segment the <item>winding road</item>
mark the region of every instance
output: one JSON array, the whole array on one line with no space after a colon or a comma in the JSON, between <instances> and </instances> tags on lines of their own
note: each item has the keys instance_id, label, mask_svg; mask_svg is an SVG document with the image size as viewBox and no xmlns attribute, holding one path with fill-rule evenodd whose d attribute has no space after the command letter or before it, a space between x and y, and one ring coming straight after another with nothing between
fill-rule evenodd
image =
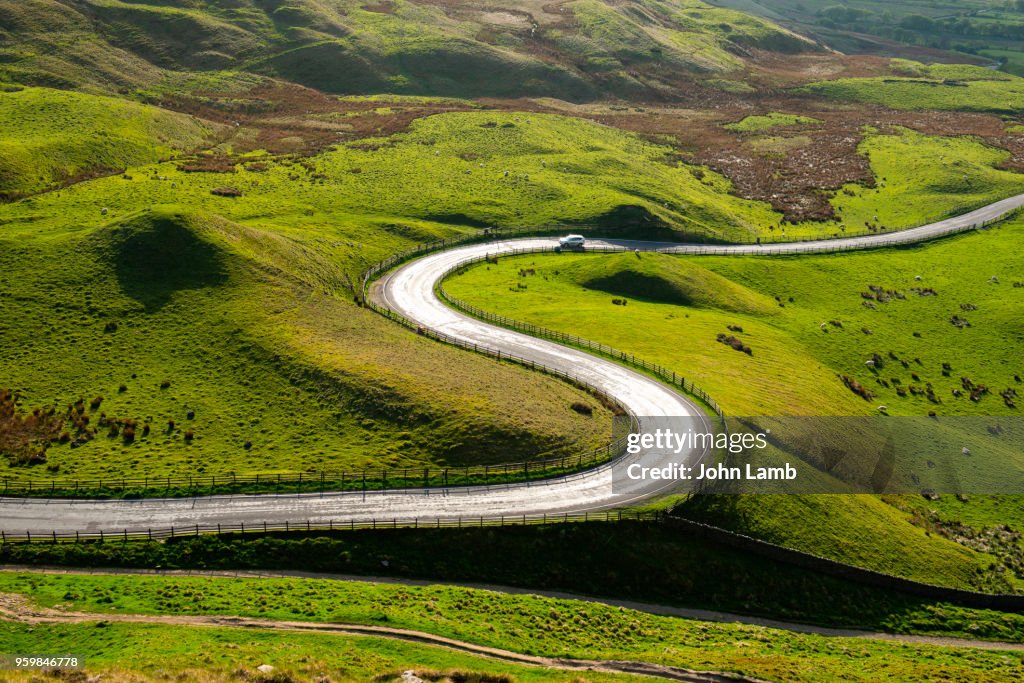
<instances>
[{"instance_id":1,"label":"winding road","mask_svg":"<svg viewBox=\"0 0 1024 683\"><path fill-rule=\"evenodd\" d=\"M407 523L464 518L576 513L609 509L650 498L673 486L654 479L612 483L611 463L578 474L542 481L489 486L330 493L238 495L130 500L85 500L0 498L0 529L12 535L87 532L134 532L173 527L235 525L344 523L374 519ZM509 353L570 373L614 398L643 423L644 418L683 417L702 422L710 430L703 412L687 397L636 371L580 350L494 326L452 310L438 299L433 289L440 278L453 267L486 255L498 255L520 249L555 247L557 240L537 238L510 240L457 247L416 259L387 274L373 288L374 299L422 326L482 347ZM766 254L808 253L867 248L919 242L976 227L1024 207L1024 193L958 217L901 232L843 239L767 245L735 245L715 247L663 243L610 241L596 243L611 248L669 253ZM644 452L624 456L614 464L617 468L642 459L646 465L679 461L692 466L707 454L701 449L675 455Z\"/></svg>"}]
</instances>

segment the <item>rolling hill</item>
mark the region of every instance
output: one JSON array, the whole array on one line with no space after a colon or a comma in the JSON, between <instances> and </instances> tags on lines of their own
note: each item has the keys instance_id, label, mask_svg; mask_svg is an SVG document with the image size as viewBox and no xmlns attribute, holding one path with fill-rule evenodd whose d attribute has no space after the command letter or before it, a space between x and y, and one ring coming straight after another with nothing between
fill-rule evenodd
<instances>
[{"instance_id":1,"label":"rolling hill","mask_svg":"<svg viewBox=\"0 0 1024 683\"><path fill-rule=\"evenodd\" d=\"M238 72L278 78L333 93L361 94L382 92L477 97L551 96L576 101L612 96L673 97L673 89L698 74L740 72L763 51L795 53L820 49L817 45L766 20L692 0L640 0L623 4L586 0L546 3L530 0L503 5L477 1L395 0L367 3L352 0L293 0L285 4L248 0L201 0L184 4L168 0L134 3L117 0L3 0L0 4L0 80L33 85L113 91L182 86L183 74L194 72L206 75L190 83L198 89Z\"/></svg>"}]
</instances>

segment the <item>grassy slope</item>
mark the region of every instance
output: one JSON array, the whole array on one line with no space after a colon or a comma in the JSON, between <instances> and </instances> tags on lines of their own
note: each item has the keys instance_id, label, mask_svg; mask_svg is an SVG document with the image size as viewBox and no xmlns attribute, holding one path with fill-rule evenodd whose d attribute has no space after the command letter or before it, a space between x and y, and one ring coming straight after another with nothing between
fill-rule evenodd
<instances>
[{"instance_id":1,"label":"grassy slope","mask_svg":"<svg viewBox=\"0 0 1024 683\"><path fill-rule=\"evenodd\" d=\"M832 201L843 224L853 231L862 230L869 224L879 225L889 230L905 228L965 212L1004 197L1024 192L1024 175L996 168L1010 157L1006 151L990 147L973 138L927 136L908 130L898 130L889 135L868 134L858 150L870 159L878 187L847 186Z\"/></svg>"},{"instance_id":2,"label":"grassy slope","mask_svg":"<svg viewBox=\"0 0 1024 683\"><path fill-rule=\"evenodd\" d=\"M178 151L194 149L202 144L213 130L190 117L120 99L40 88L30 88L14 92L0 92L0 118L5 122L0 134L0 197L11 197L43 191L77 176L120 169L155 162Z\"/></svg>"},{"instance_id":3,"label":"grassy slope","mask_svg":"<svg viewBox=\"0 0 1024 683\"><path fill-rule=\"evenodd\" d=\"M842 628L1022 641L1021 616L986 610L969 609L850 582L698 538L665 522L613 522L453 529L408 529L306 534L293 532L267 535L178 537L171 542L144 541L68 544L6 544L0 547L0 559L11 565L190 569L311 571L352 575L404 577L442 582L506 585L714 610Z\"/></svg>"},{"instance_id":4,"label":"grassy slope","mask_svg":"<svg viewBox=\"0 0 1024 683\"><path fill-rule=\"evenodd\" d=\"M325 231L300 237L282 235L167 206L74 233L34 239L5 238L0 254L0 303L5 317L4 380L23 392L27 407L104 396L103 405L90 416L96 425L100 414L152 423L153 433L127 446L101 429L99 438L78 448L53 446L47 464L60 472L19 468L7 472L23 476L74 478L202 473L301 471L438 462L461 463L518 460L548 452L590 447L606 439L610 422L602 408L590 419L568 409L573 401L597 402L555 381L431 343L342 298L344 276L334 270L333 256L347 238ZM364 238L380 238L380 248L398 248L402 240L368 231ZM456 361L467 370L459 375L441 371ZM182 439L185 428L196 432L191 446ZM519 386L515 402L508 398L508 386ZM195 420L185 420L187 408L195 410ZM116 331L104 332L108 323L117 323ZM170 418L178 424L167 433Z\"/></svg>"},{"instance_id":5,"label":"grassy slope","mask_svg":"<svg viewBox=\"0 0 1024 683\"><path fill-rule=\"evenodd\" d=\"M829 222L766 226L768 240L783 240L821 236L841 237L845 234L862 234L871 228L877 232L912 227L963 213L1000 199L1024 192L1024 175L997 167L1009 158L1009 153L989 146L972 137L948 137L924 135L908 129L898 128L882 131L866 128L858 151L869 159L875 182L873 188L851 183L834 193L830 199L838 217ZM775 150L785 151L790 143L802 147L801 135L789 137L755 135L748 138L749 143L771 153Z\"/></svg>"},{"instance_id":6,"label":"grassy slope","mask_svg":"<svg viewBox=\"0 0 1024 683\"><path fill-rule=\"evenodd\" d=\"M898 60L895 66L906 75L893 78L850 78L819 82L800 88L801 92L831 99L861 101L898 109L926 109L986 112L1015 115L1024 107L1024 79L979 67L960 65L938 65L926 66Z\"/></svg>"},{"instance_id":7,"label":"grassy slope","mask_svg":"<svg viewBox=\"0 0 1024 683\"><path fill-rule=\"evenodd\" d=\"M168 675L197 683L215 683L239 679L265 683L281 681L384 681L398 683L403 672L411 670L424 677L446 673L452 677L439 680L488 681L555 681L569 683L580 681L578 673L529 667L460 653L444 648L373 637L340 637L335 635L147 624L110 623L103 628L88 623L49 625L44 629L9 623L0 624L0 642L9 650L39 652L53 647L55 642L75 653L85 653L87 680L101 680L113 683L144 683L167 680ZM604 683L650 680L640 677L588 672L586 680ZM11 672L5 680L30 683L40 681L39 672ZM265 675L256 670L262 664L270 664L275 670Z\"/></svg>"},{"instance_id":8,"label":"grassy slope","mask_svg":"<svg viewBox=\"0 0 1024 683\"><path fill-rule=\"evenodd\" d=\"M996 680L1022 664L1019 656L975 650L955 650L926 646L893 645L874 641L832 639L749 626L704 623L650 615L601 605L449 587L413 587L287 579L240 581L225 579L138 577L90 577L2 575L0 582L6 589L29 593L42 604L90 611L128 613L243 614L275 619L368 623L416 629L527 653L562 657L635 659L694 668L734 671L764 678L807 681L850 680L916 680L926 672L952 680ZM24 631L6 638L25 638Z\"/></svg>"},{"instance_id":9,"label":"grassy slope","mask_svg":"<svg viewBox=\"0 0 1024 683\"><path fill-rule=\"evenodd\" d=\"M1021 371L1016 352L1021 342L1020 289L1007 286L1021 266L1017 245L1024 231L1024 224L1015 222L987 234L968 236L913 250L779 259L681 259L655 255L523 257L473 269L449 282L448 292L488 310L588 337L676 369L717 397L728 414L871 414L878 402L888 404L891 414L920 415L934 409L943 414L998 414L1007 412L998 396L990 395L977 404L951 395L964 375L999 390L1017 385L1012 376ZM776 497L713 500L702 516L783 543L887 571L954 584L970 583L982 557L907 524L908 515L871 497ZM879 386L863 362L876 352L886 357L891 350L901 358L922 360L908 369L889 361L880 377L899 377L904 387L932 382L942 405L934 406L923 397L900 398L893 386ZM860 295L871 283L906 292L908 298L866 309ZM741 326L754 355L740 354L714 340L729 324ZM879 396L869 404L847 391L836 373L852 374ZM961 330L947 322L963 302L979 306L969 314L973 327ZM940 296L923 298L909 291L919 273ZM983 514L984 526L1018 521L1001 514ZM841 320L844 329L820 330L820 321ZM612 295L630 296L629 306L611 306ZM941 375L945 361L956 369L949 378ZM965 514L971 503L957 505L953 515ZM523 267L536 269L536 276L520 276ZM991 275L1000 275L1003 285L989 284ZM919 384L909 376L913 371L923 376Z\"/></svg>"},{"instance_id":10,"label":"grassy slope","mask_svg":"<svg viewBox=\"0 0 1024 683\"><path fill-rule=\"evenodd\" d=\"M724 125L726 129L736 132L745 133L756 133L775 128L782 127L817 123L820 121L811 117L775 112L771 112L765 115L758 115L748 116L739 121Z\"/></svg>"},{"instance_id":11,"label":"grassy slope","mask_svg":"<svg viewBox=\"0 0 1024 683\"><path fill-rule=\"evenodd\" d=\"M542 9L542 3L520 2L499 6L468 1L439 6L402 0L379 6L348 0L330 3L308 0L273 7L257 1L180 3L166 0L137 3L108 0L73 3L56 0L0 1L0 15L11 36L0 71L0 80L62 87L137 88L180 72L237 69L271 75L332 92L355 93L384 92L465 96L550 95L574 100L591 99L604 90L621 95L640 93L671 95L671 88L697 71L740 71L746 62L738 55L753 47L792 53L816 48L813 44L767 21L693 0L647 1L634 8L582 0L553 11ZM510 10L511 21L495 20L501 10ZM656 61L670 68L648 68Z\"/></svg>"},{"instance_id":12,"label":"grassy slope","mask_svg":"<svg viewBox=\"0 0 1024 683\"><path fill-rule=\"evenodd\" d=\"M595 222L624 206L638 206L689 232L749 238L778 217L766 204L746 201L728 194L729 182L707 171L699 181L691 168L671 162L670 147L648 143L637 136L587 121L550 115L486 112L440 114L416 121L406 133L346 145L298 164L286 158L258 173L241 164L235 174L180 173L173 164L152 165L129 174L133 177L101 179L68 190L0 208L5 234L43 235L68 231L69 215L86 226L101 223L100 207L108 207L110 219L155 204L186 203L192 208L293 233L321 230L329 220L353 238L369 226L395 234L389 239L426 240L438 229L421 221L522 226L562 222ZM352 249L341 250L345 272L352 276L374 259L385 254L387 245L361 238L346 243L367 242L359 260ZM210 190L225 185L243 190L243 198L227 199L210 195Z\"/></svg>"}]
</instances>

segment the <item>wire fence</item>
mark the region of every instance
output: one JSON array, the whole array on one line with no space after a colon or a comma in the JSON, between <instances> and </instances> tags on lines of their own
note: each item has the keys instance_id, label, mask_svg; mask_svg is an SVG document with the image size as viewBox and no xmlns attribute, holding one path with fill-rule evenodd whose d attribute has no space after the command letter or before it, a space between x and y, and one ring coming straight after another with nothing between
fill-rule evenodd
<instances>
[{"instance_id":1,"label":"wire fence","mask_svg":"<svg viewBox=\"0 0 1024 683\"><path fill-rule=\"evenodd\" d=\"M812 253L827 254L906 246L971 231L984 229L1007 219L1009 215L1017 213L1020 209L1014 209L1001 216L983 221L967 223L955 223L941 229L931 228L925 233L918 227L885 234L873 233L858 235L844 235L838 238L810 237L799 239L725 245L682 245L665 247L659 250L663 253L689 255L779 255ZM810 250L806 246L812 243L821 246Z\"/></svg>"},{"instance_id":2,"label":"wire fence","mask_svg":"<svg viewBox=\"0 0 1024 683\"><path fill-rule=\"evenodd\" d=\"M725 415L718 403L705 391L682 375L666 367L598 342L489 312L450 295L444 288L444 281L453 274L477 263L493 260L493 256L486 255L467 259L448 269L438 281L437 292L442 299L455 308L487 322L535 336L587 350L645 371L697 398L706 405L720 418L724 419ZM552 253L552 247L538 247L509 250L501 252L503 257L537 253ZM622 248L599 247L586 250L591 253L622 252Z\"/></svg>"},{"instance_id":3,"label":"wire fence","mask_svg":"<svg viewBox=\"0 0 1024 683\"><path fill-rule=\"evenodd\" d=\"M157 528L62 532L23 532L0 530L0 543L72 543L94 541L160 540L207 535L264 535L273 533L312 532L319 533L341 531L398 529L403 528L438 529L495 527L593 522L659 521L667 517L664 511L613 510L608 511L522 515L390 518L372 518L341 520L314 520L274 522L176 526Z\"/></svg>"}]
</instances>

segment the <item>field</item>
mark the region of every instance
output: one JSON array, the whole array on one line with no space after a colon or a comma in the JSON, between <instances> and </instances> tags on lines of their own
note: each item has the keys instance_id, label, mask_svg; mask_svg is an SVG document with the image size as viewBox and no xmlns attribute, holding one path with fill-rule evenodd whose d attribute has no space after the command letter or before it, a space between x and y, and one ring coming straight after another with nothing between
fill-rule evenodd
<instances>
[{"instance_id":1,"label":"field","mask_svg":"<svg viewBox=\"0 0 1024 683\"><path fill-rule=\"evenodd\" d=\"M0 640L5 647L21 651L38 651L58 642L76 652L88 652L86 670L90 676L114 683L143 683L166 680L169 674L200 683L242 679L262 683L276 683L280 681L402 681L404 671L412 671L427 680L502 683L509 681L560 681L569 683L580 680L578 673L526 666L455 652L448 648L375 637L347 637L271 628L265 630L134 623L107 623L95 622L49 625L44 629L9 623L0 624ZM637 676L588 672L587 680L603 683L651 680ZM11 673L7 681L39 682L38 673ZM257 668L272 662L272 671L264 674ZM65 677L76 675L69 671Z\"/></svg>"},{"instance_id":2,"label":"field","mask_svg":"<svg viewBox=\"0 0 1024 683\"><path fill-rule=\"evenodd\" d=\"M475 267L448 280L448 293L489 311L599 341L676 370L710 393L729 415L869 415L885 404L890 415L1015 415L998 393L1018 389L1021 289L1012 284L1022 264L1014 246L1024 233L1024 224L1017 220L983 233L907 250L770 259L663 256L655 254L524 256ZM764 496L756 500L737 497L694 499L687 513L778 542L903 575L960 585L977 581L973 573L992 560L911 523L911 514L869 496ZM941 515L946 521L966 519L981 529L1020 522L1010 509L973 497L967 502L945 501ZM715 340L732 326L743 329L738 335L753 351L749 356ZM993 387L975 403L963 392L963 378ZM845 387L840 375L852 376L875 395L869 402ZM872 370L864 363L878 353L884 367ZM629 306L613 306L612 298L627 297ZM962 315L971 325L960 327L950 322Z\"/></svg>"},{"instance_id":3,"label":"field","mask_svg":"<svg viewBox=\"0 0 1024 683\"><path fill-rule=\"evenodd\" d=\"M1024 104L1024 79L1014 76L995 72L979 67L968 67L960 65L935 65L916 69L915 77L858 78L824 81L803 86L798 92L841 101L859 101L897 109L926 109L992 113L1011 116L1019 113Z\"/></svg>"},{"instance_id":4,"label":"field","mask_svg":"<svg viewBox=\"0 0 1024 683\"><path fill-rule=\"evenodd\" d=\"M725 125L724 128L738 133L755 133L779 127L786 127L804 124L820 123L821 121L812 117L774 112L767 113L769 114L749 116L739 121Z\"/></svg>"},{"instance_id":5,"label":"field","mask_svg":"<svg viewBox=\"0 0 1024 683\"><path fill-rule=\"evenodd\" d=\"M42 605L60 610L118 614L247 614L273 620L369 624L418 630L535 655L575 658L628 659L706 670L738 671L763 678L807 681L852 680L917 680L926 672L950 680L1003 680L1022 664L1018 653L950 649L926 645L896 644L870 640L826 638L752 626L705 623L658 616L595 604L449 587L413 587L287 579L269 579L246 582L228 579L141 577L61 577L10 574L0 578L6 590L30 594ZM168 628L114 623L103 629L61 626L63 643L90 651L112 649L115 657L126 650L113 644L133 635L153 643L159 635L169 636ZM148 647L143 665L158 666L162 655L198 650L199 643L190 638L171 646ZM242 652L224 652L235 648L218 648L208 654L209 664L219 668L239 665L239 655L253 656L253 632L247 632L250 648ZM36 642L23 626L7 625L3 634L4 648L18 650ZM290 639L292 652L311 646L316 660L328 659L321 638ZM422 665L466 668L467 662L450 655L453 663L418 662ZM233 641L232 631L223 631L214 642ZM387 660L376 665L387 669L395 665ZM117 660L104 652L100 662ZM365 644L358 638L349 648Z\"/></svg>"},{"instance_id":6,"label":"field","mask_svg":"<svg viewBox=\"0 0 1024 683\"><path fill-rule=\"evenodd\" d=\"M120 172L129 167L153 163L176 152L193 150L213 141L213 127L186 116L120 99L40 88L0 92L0 118L5 122L0 137L0 199L11 199L47 190L99 174Z\"/></svg>"},{"instance_id":7,"label":"field","mask_svg":"<svg viewBox=\"0 0 1024 683\"><path fill-rule=\"evenodd\" d=\"M311 571L336 574L508 586L726 612L836 628L1020 642L1024 637L1019 616L998 611L970 609L873 587L816 572L689 535L666 522L625 522L618 525L600 522L490 528L432 529L389 529L356 531L180 537L170 542L147 541L53 544L5 543L0 550L4 563L16 566L160 567L175 570ZM545 557L544 564L536 564L534 557Z\"/></svg>"}]
</instances>

